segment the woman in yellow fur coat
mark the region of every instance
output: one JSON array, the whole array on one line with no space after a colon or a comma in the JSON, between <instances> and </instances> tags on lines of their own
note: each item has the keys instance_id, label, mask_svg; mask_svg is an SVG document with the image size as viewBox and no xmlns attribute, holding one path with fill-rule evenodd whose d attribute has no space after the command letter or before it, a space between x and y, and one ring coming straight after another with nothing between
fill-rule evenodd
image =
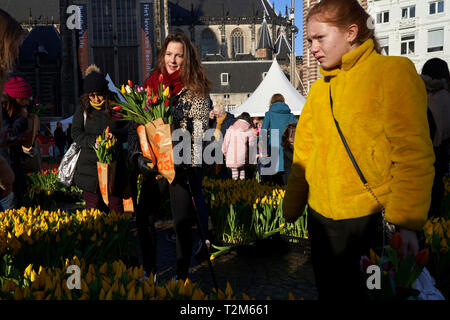
<instances>
[{"instance_id":1,"label":"woman in yellow fur coat","mask_svg":"<svg viewBox=\"0 0 450 320\"><path fill-rule=\"evenodd\" d=\"M295 221L308 205L308 230L311 240L312 260L320 299L359 299L364 296L365 282L360 280L360 258L372 248L382 247L381 207L365 188L344 146L333 118L333 114L362 173L385 211L385 219L397 227L403 238L401 255L417 254L418 246L416 230L421 230L426 220L431 198L431 188L434 174L433 163L435 159L427 121L427 98L425 86L410 60L403 57L387 57L380 54L380 47L375 38L370 17L356 0L323 0L310 10L307 20L307 35L311 52L320 63L323 77L315 82L311 88L296 129L293 163L283 206L284 217L289 222Z\"/></svg>"}]
</instances>

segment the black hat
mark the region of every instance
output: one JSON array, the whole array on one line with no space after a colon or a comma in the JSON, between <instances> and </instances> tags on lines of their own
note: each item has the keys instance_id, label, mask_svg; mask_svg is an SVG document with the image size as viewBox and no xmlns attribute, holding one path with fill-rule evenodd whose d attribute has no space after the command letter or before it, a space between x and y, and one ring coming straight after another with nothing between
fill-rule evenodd
<instances>
[{"instance_id":1,"label":"black hat","mask_svg":"<svg viewBox=\"0 0 450 320\"><path fill-rule=\"evenodd\" d=\"M105 78L104 74L100 72L100 70L96 65L92 65L87 68L85 73L86 75L83 82L83 94L87 93L96 92L107 92L108 90L108 82Z\"/></svg>"}]
</instances>

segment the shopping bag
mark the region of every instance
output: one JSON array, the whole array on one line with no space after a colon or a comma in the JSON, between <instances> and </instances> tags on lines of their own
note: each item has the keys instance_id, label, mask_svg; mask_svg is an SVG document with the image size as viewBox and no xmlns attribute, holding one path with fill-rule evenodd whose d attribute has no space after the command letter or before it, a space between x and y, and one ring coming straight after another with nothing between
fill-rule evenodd
<instances>
[{"instance_id":1,"label":"shopping bag","mask_svg":"<svg viewBox=\"0 0 450 320\"><path fill-rule=\"evenodd\" d=\"M134 212L134 208L133 201L132 197L127 197L129 198L124 198L123 201L124 212Z\"/></svg>"},{"instance_id":2,"label":"shopping bag","mask_svg":"<svg viewBox=\"0 0 450 320\"><path fill-rule=\"evenodd\" d=\"M77 162L81 151L81 147L75 143L74 141L64 155L58 168L58 178L60 182L67 186L71 185L73 181L73 178Z\"/></svg>"},{"instance_id":3,"label":"shopping bag","mask_svg":"<svg viewBox=\"0 0 450 320\"><path fill-rule=\"evenodd\" d=\"M435 286L435 280L430 274L427 268L425 266L421 273L417 279L413 287L421 293L417 296L421 300L445 300L445 298L439 290Z\"/></svg>"},{"instance_id":4,"label":"shopping bag","mask_svg":"<svg viewBox=\"0 0 450 320\"><path fill-rule=\"evenodd\" d=\"M140 143L142 154L149 159L153 160L152 161L151 163L147 163L147 165L151 168L153 168L157 161L154 153L149 143L146 132L145 126L141 125L137 126L137 131Z\"/></svg>"},{"instance_id":5,"label":"shopping bag","mask_svg":"<svg viewBox=\"0 0 450 320\"><path fill-rule=\"evenodd\" d=\"M112 193L115 179L116 162L109 164L97 162L98 178L100 190L103 200L107 206L109 203L109 199Z\"/></svg>"},{"instance_id":6,"label":"shopping bag","mask_svg":"<svg viewBox=\"0 0 450 320\"><path fill-rule=\"evenodd\" d=\"M156 157L157 168L161 175L167 179L171 184L175 177L175 173L172 146L171 125L164 123L163 119L159 118L151 122L145 124L146 133L152 149Z\"/></svg>"}]
</instances>

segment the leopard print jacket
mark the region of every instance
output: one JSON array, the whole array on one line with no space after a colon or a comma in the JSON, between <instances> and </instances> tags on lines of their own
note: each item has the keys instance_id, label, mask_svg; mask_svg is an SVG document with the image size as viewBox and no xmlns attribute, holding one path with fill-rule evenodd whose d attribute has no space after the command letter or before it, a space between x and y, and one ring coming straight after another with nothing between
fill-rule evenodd
<instances>
[{"instance_id":1,"label":"leopard print jacket","mask_svg":"<svg viewBox=\"0 0 450 320\"><path fill-rule=\"evenodd\" d=\"M205 131L209 128L209 113L212 107L212 101L208 95L206 98L196 96L188 89L184 88L178 95L176 105L172 108L173 120L173 130L180 129L183 131L186 130L191 134L191 162L192 166L202 166L202 161L203 144L202 142ZM174 141L174 146L177 144Z\"/></svg>"}]
</instances>

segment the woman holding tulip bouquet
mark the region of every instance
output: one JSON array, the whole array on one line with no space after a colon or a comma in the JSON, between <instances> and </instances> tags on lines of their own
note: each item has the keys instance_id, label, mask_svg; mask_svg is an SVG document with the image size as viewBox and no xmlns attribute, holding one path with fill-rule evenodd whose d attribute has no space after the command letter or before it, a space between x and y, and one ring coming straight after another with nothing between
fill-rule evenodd
<instances>
[{"instance_id":1,"label":"woman holding tulip bouquet","mask_svg":"<svg viewBox=\"0 0 450 320\"><path fill-rule=\"evenodd\" d=\"M191 196L192 191L197 211L200 216L203 234L208 238L207 208L202 192L202 146L194 143L196 141L202 141L204 133L208 127L210 106L212 102L209 98L210 83L207 79L196 49L188 38L182 33L174 33L167 36L158 57L156 70L150 75L145 84L156 93L160 83L169 88L171 97L176 97L172 107L173 123L173 129L187 130L191 137L191 154L189 158L189 162L178 165L176 159L181 156L174 153L175 169L175 179L169 186L170 200L176 238L176 248L177 256L176 279L187 279L193 245L192 226L196 218ZM208 258L206 244L200 247L198 258L204 257Z\"/></svg>"},{"instance_id":2,"label":"woman holding tulip bouquet","mask_svg":"<svg viewBox=\"0 0 450 320\"><path fill-rule=\"evenodd\" d=\"M72 124L72 138L81 148L74 175L74 184L83 190L83 194L86 204L86 209L106 209L99 188L97 165L98 158L93 147L98 137L109 127L109 130L119 142L116 144L118 157L117 160L115 180L108 206L110 210L119 213L123 213L123 197L124 187L127 183L127 176L126 163L122 144L127 142L128 121L117 121L112 115L112 106L110 100L114 100L114 94L108 90L108 83L104 75L97 66L91 65L86 70L86 75L83 84L83 92L80 98L81 108L79 105L74 114Z\"/></svg>"},{"instance_id":3,"label":"woman holding tulip bouquet","mask_svg":"<svg viewBox=\"0 0 450 320\"><path fill-rule=\"evenodd\" d=\"M298 123L295 137L293 161L283 205L283 214L288 223L295 221L308 205L308 229L311 242L312 260L320 299L363 299L366 283L360 280L360 260L362 255L367 255L370 248L381 248L383 241L382 214L384 206L385 220L396 226L403 240L400 250L403 257L418 253L418 241L416 231L421 231L427 219L427 213L430 206L434 156L427 120L427 97L425 87L411 61L404 57L388 57L380 54L380 47L374 35L373 22L370 17L356 0L322 0L309 11L307 19L307 36L311 52L320 63L323 77L312 86ZM373 194L364 185L339 132L341 132L357 164Z\"/></svg>"}]
</instances>

